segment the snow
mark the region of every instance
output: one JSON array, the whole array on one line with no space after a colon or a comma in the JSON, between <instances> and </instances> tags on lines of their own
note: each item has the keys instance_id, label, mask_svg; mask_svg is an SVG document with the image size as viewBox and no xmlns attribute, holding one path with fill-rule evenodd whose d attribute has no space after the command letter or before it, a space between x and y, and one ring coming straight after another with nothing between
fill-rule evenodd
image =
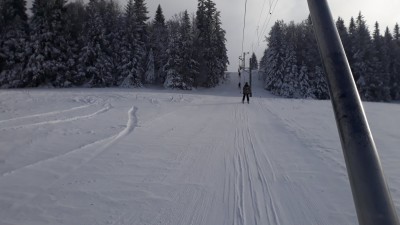
<instances>
[{"instance_id":1,"label":"snow","mask_svg":"<svg viewBox=\"0 0 400 225\"><path fill-rule=\"evenodd\" d=\"M185 91L152 89L38 89L0 90L0 225L71 224L77 225L168 224L172 225L205 224L247 224L305 225L318 224L358 224L330 101L286 99L275 97L263 90L261 82L254 78L253 97L248 104L242 104L237 74L231 73L222 85L213 89L199 89L189 92ZM398 165L399 159L400 133L397 128L400 123L400 105L395 103L365 103L365 108L397 210L400 210L400 171Z\"/></svg>"}]
</instances>

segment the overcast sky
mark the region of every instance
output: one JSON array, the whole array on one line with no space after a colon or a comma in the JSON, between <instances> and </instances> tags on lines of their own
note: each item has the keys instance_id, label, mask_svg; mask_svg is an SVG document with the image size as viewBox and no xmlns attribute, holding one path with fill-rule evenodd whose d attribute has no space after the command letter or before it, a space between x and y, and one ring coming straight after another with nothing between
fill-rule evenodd
<instances>
[{"instance_id":1,"label":"overcast sky","mask_svg":"<svg viewBox=\"0 0 400 225\"><path fill-rule=\"evenodd\" d=\"M277 20L292 21L299 22L307 18L309 14L308 6L306 0L247 0L247 10L246 25L244 43L244 52L250 52L255 51L259 60L266 47L264 40L264 36L268 34L271 26ZM335 21L339 15L345 20L347 26L352 16L356 17L361 10L369 26L370 31L373 31L375 20L380 23L382 33L387 25L392 32L396 23L400 23L400 0L381 0L377 1L369 0L328 0ZM214 0L217 8L221 12L223 27L226 31L228 55L230 60L229 71L237 71L239 60L238 58L242 51L242 38L243 24L245 0ZM197 0L145 0L151 19L153 18L158 4L160 4L167 20L175 14L187 9L189 13L195 13L197 8ZM270 21L260 42L258 42L257 33L257 27L259 27L259 36L264 22L271 17ZM270 4L276 2L276 9L269 15ZM118 0L123 8L126 4L127 0Z\"/></svg>"}]
</instances>

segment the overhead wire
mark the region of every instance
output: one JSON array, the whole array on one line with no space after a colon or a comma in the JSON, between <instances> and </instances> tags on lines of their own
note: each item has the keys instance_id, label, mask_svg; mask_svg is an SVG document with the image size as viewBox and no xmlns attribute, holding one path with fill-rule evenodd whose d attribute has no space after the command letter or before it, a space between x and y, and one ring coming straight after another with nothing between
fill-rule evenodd
<instances>
[{"instance_id":1,"label":"overhead wire","mask_svg":"<svg viewBox=\"0 0 400 225\"><path fill-rule=\"evenodd\" d=\"M245 32L246 22L247 6L247 0L245 1L245 5L244 20L243 29L242 44L242 50L241 52L243 53L244 48Z\"/></svg>"},{"instance_id":2,"label":"overhead wire","mask_svg":"<svg viewBox=\"0 0 400 225\"><path fill-rule=\"evenodd\" d=\"M261 11L259 17L256 28L256 36L255 34L254 38L252 42L252 45L254 45L255 39L259 38L258 37L259 27L261 19L262 16L264 11L266 0L264 0L263 3ZM253 49L252 49L253 51L255 50Z\"/></svg>"},{"instance_id":3,"label":"overhead wire","mask_svg":"<svg viewBox=\"0 0 400 225\"><path fill-rule=\"evenodd\" d=\"M260 28L260 23L262 15L263 15L266 4L266 0L264 0L263 3L259 17L257 26L256 30L256 34L254 37L251 47L253 52L254 52L254 40L257 39L257 46L259 46L261 37L264 35L272 18L272 14L273 14L276 8L277 4L279 0L269 0L269 5L268 12L266 18L265 18L262 26ZM242 47L242 53L244 52L245 32L246 24L247 8L247 4L248 0L245 1L245 6L244 19L243 26Z\"/></svg>"},{"instance_id":4,"label":"overhead wire","mask_svg":"<svg viewBox=\"0 0 400 225\"><path fill-rule=\"evenodd\" d=\"M269 13L268 13L261 30L261 33L258 33L258 45L259 45L261 37L264 35L267 29L272 17L272 15L276 8L277 4L279 0L270 0L270 8Z\"/></svg>"}]
</instances>

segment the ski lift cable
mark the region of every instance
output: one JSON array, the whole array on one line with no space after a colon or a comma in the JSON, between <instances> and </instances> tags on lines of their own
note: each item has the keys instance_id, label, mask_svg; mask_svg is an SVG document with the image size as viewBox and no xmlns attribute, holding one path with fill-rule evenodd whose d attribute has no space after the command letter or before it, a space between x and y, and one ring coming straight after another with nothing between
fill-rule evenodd
<instances>
[{"instance_id":1,"label":"ski lift cable","mask_svg":"<svg viewBox=\"0 0 400 225\"><path fill-rule=\"evenodd\" d=\"M265 33L272 17L272 15L274 12L276 8L277 4L279 0L276 0L275 3L275 4L271 11L270 12L270 16L267 23L266 24L265 28L264 26L262 32L261 31L260 35L258 39L259 42L260 40L260 39Z\"/></svg>"},{"instance_id":2,"label":"ski lift cable","mask_svg":"<svg viewBox=\"0 0 400 225\"><path fill-rule=\"evenodd\" d=\"M263 3L259 17L255 33L256 33L255 35L252 43L254 44L255 40L258 38L259 32L259 27L261 19L262 16L264 11L265 7L266 0L264 0ZM270 1L272 0L268 0Z\"/></svg>"},{"instance_id":3,"label":"ski lift cable","mask_svg":"<svg viewBox=\"0 0 400 225\"><path fill-rule=\"evenodd\" d=\"M266 0L264 0L263 3L263 4L259 17L257 25L258 28L260 24L261 17L264 11Z\"/></svg>"},{"instance_id":4,"label":"ski lift cable","mask_svg":"<svg viewBox=\"0 0 400 225\"><path fill-rule=\"evenodd\" d=\"M244 20L243 30L242 43L242 53L244 49L245 31L246 23L247 5L247 0L245 1L245 5Z\"/></svg>"},{"instance_id":5,"label":"ski lift cable","mask_svg":"<svg viewBox=\"0 0 400 225\"><path fill-rule=\"evenodd\" d=\"M259 39L265 34L266 30L267 29L271 19L272 19L272 15L275 10L276 6L277 6L278 0L273 0L271 3L269 12L268 13L268 17L266 19L265 23L264 23L260 34Z\"/></svg>"},{"instance_id":6,"label":"ski lift cable","mask_svg":"<svg viewBox=\"0 0 400 225\"><path fill-rule=\"evenodd\" d=\"M270 9L272 10L269 12L270 17L264 29L265 30L263 30L261 35L264 35L272 18L272 16L275 10L279 0L274 1L275 5L272 6L274 7Z\"/></svg>"},{"instance_id":7,"label":"ski lift cable","mask_svg":"<svg viewBox=\"0 0 400 225\"><path fill-rule=\"evenodd\" d=\"M264 29L267 23L268 20L269 22L271 15L271 11L273 4L275 0L269 0L269 7L267 15L262 26L261 25L261 30L259 30L257 34L257 38L258 44L259 46L260 41L260 37L261 37L263 32L262 32ZM260 32L261 31L261 34Z\"/></svg>"}]
</instances>

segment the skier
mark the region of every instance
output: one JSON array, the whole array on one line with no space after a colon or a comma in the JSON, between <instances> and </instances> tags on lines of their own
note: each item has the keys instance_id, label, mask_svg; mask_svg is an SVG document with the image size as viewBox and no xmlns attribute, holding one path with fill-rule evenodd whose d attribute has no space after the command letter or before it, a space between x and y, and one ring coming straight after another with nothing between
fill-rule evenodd
<instances>
[{"instance_id":1,"label":"skier","mask_svg":"<svg viewBox=\"0 0 400 225\"><path fill-rule=\"evenodd\" d=\"M239 81L238 86L239 90L241 87L241 83Z\"/></svg>"},{"instance_id":2,"label":"skier","mask_svg":"<svg viewBox=\"0 0 400 225\"><path fill-rule=\"evenodd\" d=\"M247 81L243 87L243 95L242 102L243 104L246 96L247 98L247 102L249 105L249 95L251 95L252 94L251 89L251 88L248 83Z\"/></svg>"}]
</instances>

